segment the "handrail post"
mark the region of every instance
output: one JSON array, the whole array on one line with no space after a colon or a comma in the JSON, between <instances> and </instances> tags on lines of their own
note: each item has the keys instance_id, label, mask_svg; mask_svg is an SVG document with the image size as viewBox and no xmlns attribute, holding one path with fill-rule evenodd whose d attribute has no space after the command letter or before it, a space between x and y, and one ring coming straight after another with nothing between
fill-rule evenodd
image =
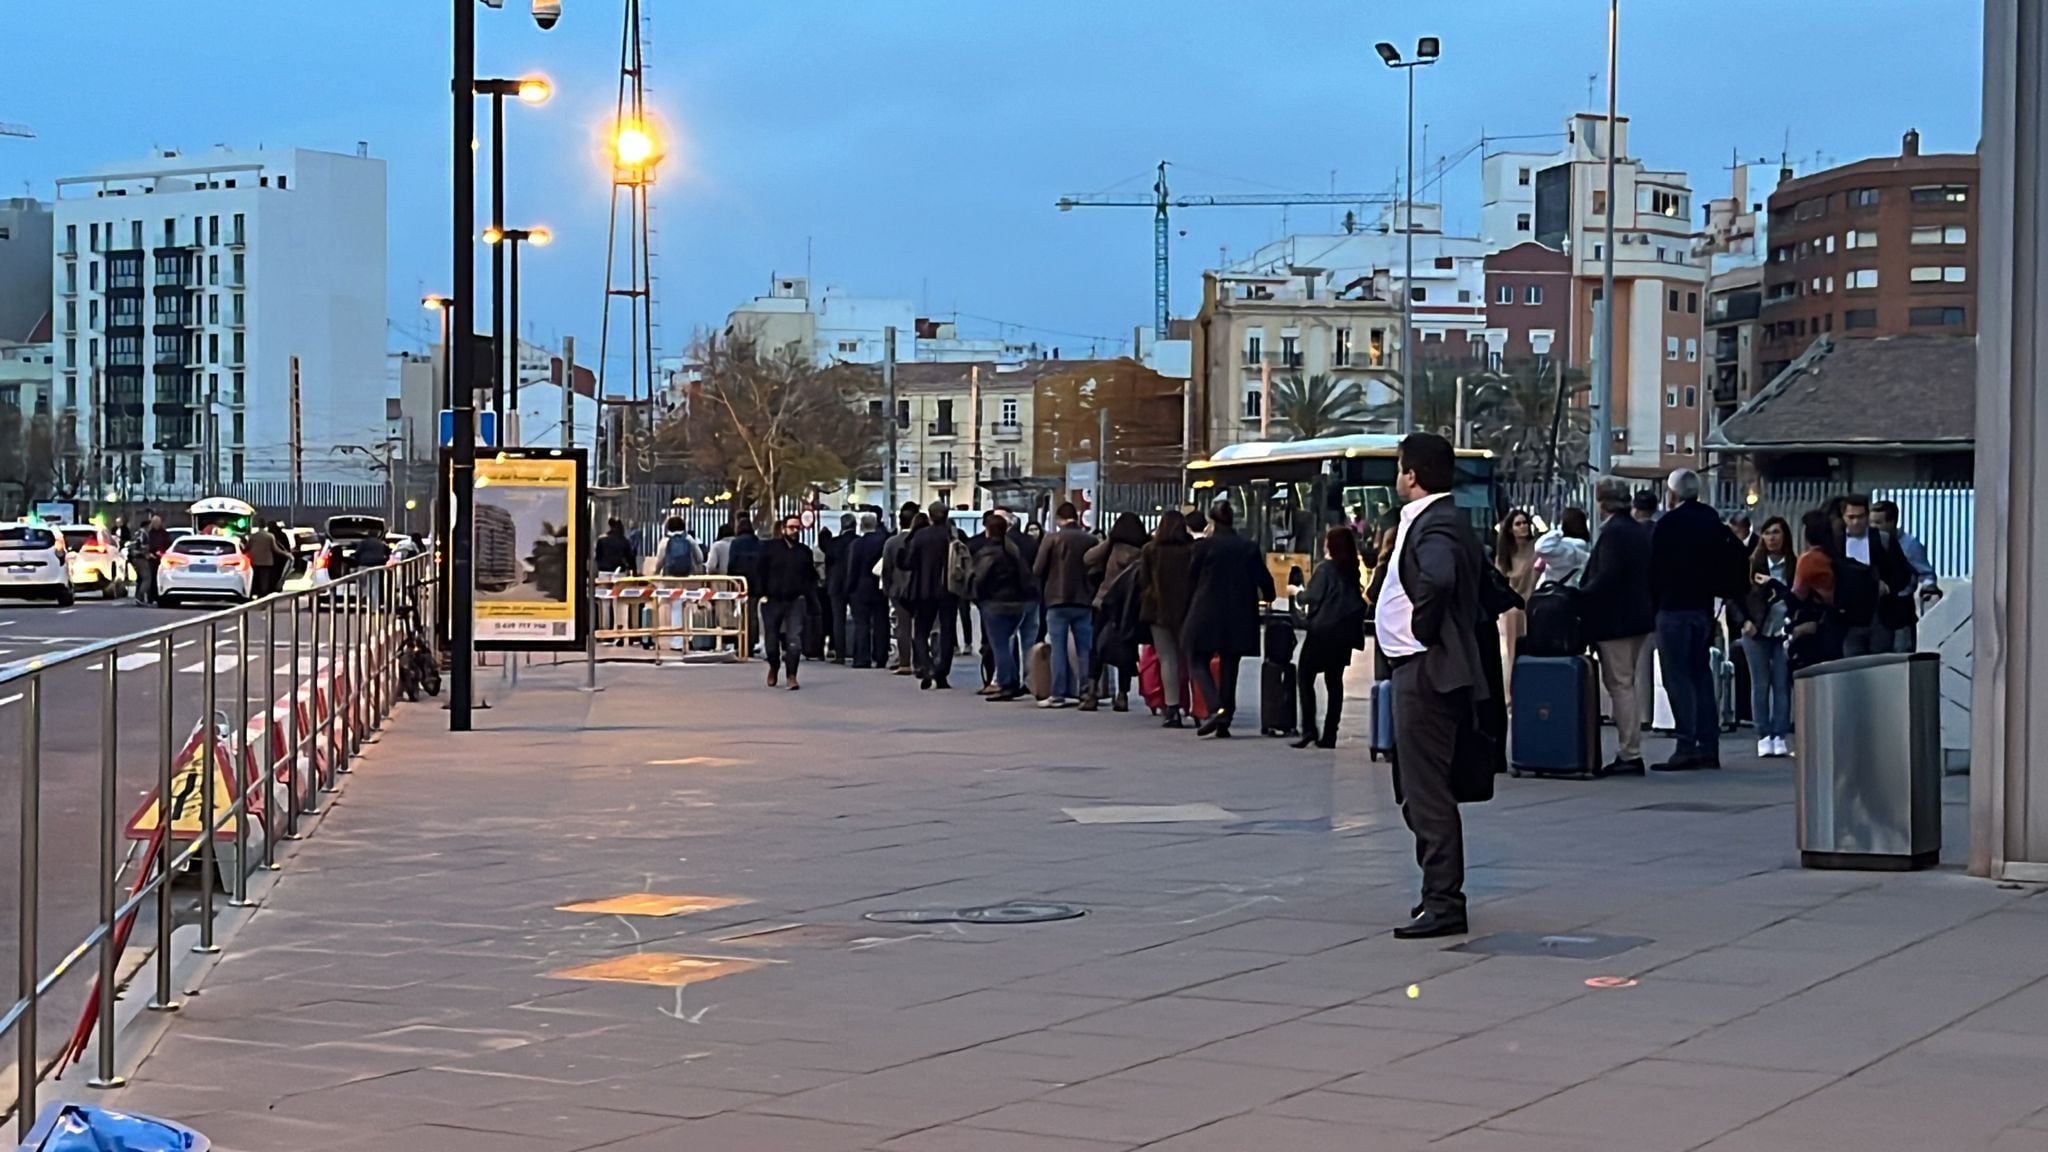
<instances>
[{"instance_id":1,"label":"handrail post","mask_svg":"<svg viewBox=\"0 0 2048 1152\"><path fill-rule=\"evenodd\" d=\"M155 989L147 1008L154 1011L175 1012L183 1005L171 996L171 937L174 913L169 877L175 845L170 830L170 809L174 751L173 714L175 681L173 632L167 632L159 640L159 741L157 803L157 820L156 958Z\"/></svg>"},{"instance_id":2,"label":"handrail post","mask_svg":"<svg viewBox=\"0 0 2048 1152\"><path fill-rule=\"evenodd\" d=\"M338 775L347 770L342 749L336 692L341 679L338 673L340 655L338 642L340 598L338 592L339 585L330 585L326 613L326 644L322 647L325 653L327 707L324 716L325 742L327 749L327 771L323 789L331 793L339 789Z\"/></svg>"},{"instance_id":3,"label":"handrail post","mask_svg":"<svg viewBox=\"0 0 2048 1152\"><path fill-rule=\"evenodd\" d=\"M261 691L265 702L262 756L264 765L261 783L265 814L262 870L278 871L274 848L278 833L275 810L277 755L275 697L277 663L276 608L280 596L274 593L265 602L266 621L264 632L265 658L265 675Z\"/></svg>"},{"instance_id":4,"label":"handrail post","mask_svg":"<svg viewBox=\"0 0 2048 1152\"><path fill-rule=\"evenodd\" d=\"M119 865L116 856L119 792L118 775L118 647L105 654L102 686L98 904L100 925L105 933L98 950L97 1016L99 1020L96 1075L87 1081L95 1090L122 1087L126 1080L116 1074L115 984L118 957L115 926L116 892Z\"/></svg>"},{"instance_id":5,"label":"handrail post","mask_svg":"<svg viewBox=\"0 0 2048 1152\"><path fill-rule=\"evenodd\" d=\"M299 704L307 685L302 679L302 641L301 614L302 610L313 625L317 648L317 593L309 589L296 598L292 611L290 681L291 688L288 705L289 750L292 804L287 837L294 840L300 839L299 820L300 815L317 815L323 810L318 806L319 780L317 757L307 748L316 742L313 732L301 730Z\"/></svg>"},{"instance_id":6,"label":"handrail post","mask_svg":"<svg viewBox=\"0 0 2048 1152\"><path fill-rule=\"evenodd\" d=\"M217 625L210 620L204 627L204 643L200 757L201 761L201 809L199 858L201 871L199 921L200 940L192 949L195 953L210 954L221 951L214 939L214 888L217 882L216 825L218 797L215 788L215 774L218 769L216 747L218 731L215 721L217 702ZM166 803L163 819L170 820Z\"/></svg>"},{"instance_id":7,"label":"handrail post","mask_svg":"<svg viewBox=\"0 0 2048 1152\"><path fill-rule=\"evenodd\" d=\"M39 960L38 956L40 795L41 673L30 675L24 688L22 775L20 801L20 836L18 875L18 965L19 997L27 1006L17 1025L17 1134L24 1142L35 1117L39 1066L37 1029Z\"/></svg>"},{"instance_id":8,"label":"handrail post","mask_svg":"<svg viewBox=\"0 0 2048 1152\"><path fill-rule=\"evenodd\" d=\"M235 760L232 769L235 799L231 809L234 819L234 867L229 906L239 908L252 906L247 890L248 862L248 830L255 808L250 802L248 726L250 722L248 624L251 608L243 607L236 616L237 676L239 706L237 710L238 722L234 740Z\"/></svg>"}]
</instances>

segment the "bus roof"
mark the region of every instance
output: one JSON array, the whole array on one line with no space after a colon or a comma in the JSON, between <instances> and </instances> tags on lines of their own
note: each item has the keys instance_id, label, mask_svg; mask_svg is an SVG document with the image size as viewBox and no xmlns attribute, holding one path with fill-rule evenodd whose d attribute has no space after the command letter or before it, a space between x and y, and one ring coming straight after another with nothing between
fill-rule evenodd
<instances>
[{"instance_id":1,"label":"bus roof","mask_svg":"<svg viewBox=\"0 0 2048 1152\"><path fill-rule=\"evenodd\" d=\"M1390 457L1397 454L1401 436L1394 434L1354 434L1287 441L1257 441L1229 445L1219 449L1210 459L1191 462L1188 467L1195 470L1217 467L1254 464L1270 461L1296 461L1351 457ZM1456 455L1467 458L1490 458L1493 454L1485 449L1459 449Z\"/></svg>"}]
</instances>

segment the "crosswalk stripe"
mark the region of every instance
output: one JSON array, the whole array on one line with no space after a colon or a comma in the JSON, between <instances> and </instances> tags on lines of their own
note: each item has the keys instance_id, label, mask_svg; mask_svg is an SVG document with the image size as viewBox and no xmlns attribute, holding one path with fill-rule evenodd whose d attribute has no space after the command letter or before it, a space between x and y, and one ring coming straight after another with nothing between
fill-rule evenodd
<instances>
[{"instance_id":1,"label":"crosswalk stripe","mask_svg":"<svg viewBox=\"0 0 2048 1152\"><path fill-rule=\"evenodd\" d=\"M239 658L235 656L215 656L215 672L222 672L232 670L238 666ZM206 667L206 662L202 661L180 669L180 672L190 674L204 674Z\"/></svg>"},{"instance_id":2,"label":"crosswalk stripe","mask_svg":"<svg viewBox=\"0 0 2048 1152\"><path fill-rule=\"evenodd\" d=\"M121 656L116 661L116 668L120 671L132 671L158 663L161 659L161 653L156 651L143 651Z\"/></svg>"}]
</instances>

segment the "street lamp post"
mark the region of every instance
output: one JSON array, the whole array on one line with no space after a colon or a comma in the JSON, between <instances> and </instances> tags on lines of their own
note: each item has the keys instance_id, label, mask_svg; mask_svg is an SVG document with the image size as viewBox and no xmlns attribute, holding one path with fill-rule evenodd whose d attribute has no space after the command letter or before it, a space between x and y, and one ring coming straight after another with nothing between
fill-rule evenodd
<instances>
[{"instance_id":1,"label":"street lamp post","mask_svg":"<svg viewBox=\"0 0 2048 1152\"><path fill-rule=\"evenodd\" d=\"M1596 368L1596 383L1591 400L1589 466L1595 476L1604 476L1610 468L1613 441L1614 369L1615 222L1619 207L1616 201L1617 128L1616 105L1616 71L1618 48L1618 0L1610 0L1607 54L1607 108L1605 156L1605 210L1601 297L1595 313L1599 350Z\"/></svg>"},{"instance_id":2,"label":"street lamp post","mask_svg":"<svg viewBox=\"0 0 2048 1152\"><path fill-rule=\"evenodd\" d=\"M491 227L495 232L504 230L505 189L504 99L511 95L528 104L543 104L552 94L550 83L537 77L515 79L485 79L474 82L475 94L490 97L492 112L492 196ZM502 432L504 426L508 351L505 339L506 321L506 253L502 247L494 247L492 255L492 334L494 357L492 376L492 402ZM512 327L513 332L510 373L516 377L517 365L516 355L517 327L515 318Z\"/></svg>"},{"instance_id":3,"label":"street lamp post","mask_svg":"<svg viewBox=\"0 0 2048 1152\"><path fill-rule=\"evenodd\" d=\"M510 274L509 283L509 315L512 355L509 386L510 423L516 426L519 400L519 320L520 276L519 256L521 244L545 246L551 241L551 234L546 228L506 229L493 227L484 233L485 242L499 249L509 249ZM500 440L507 443L508 417L500 412Z\"/></svg>"},{"instance_id":4,"label":"street lamp post","mask_svg":"<svg viewBox=\"0 0 2048 1152\"><path fill-rule=\"evenodd\" d=\"M1440 38L1423 37L1418 40L1415 61L1404 60L1398 48L1388 42L1378 42L1375 50L1388 67L1405 71L1407 76L1407 144L1405 214L1404 229L1406 233L1403 282L1402 389L1402 430L1404 434L1414 430L1414 393L1419 384L1414 366L1418 351L1413 325L1414 209L1414 145L1415 69L1435 63L1440 54Z\"/></svg>"},{"instance_id":5,"label":"street lamp post","mask_svg":"<svg viewBox=\"0 0 2048 1152\"><path fill-rule=\"evenodd\" d=\"M439 347L441 375L440 406L453 409L454 405L450 361L451 320L455 305L454 299L448 296L432 294L422 297L422 305L428 310L438 313L440 325L440 343Z\"/></svg>"}]
</instances>

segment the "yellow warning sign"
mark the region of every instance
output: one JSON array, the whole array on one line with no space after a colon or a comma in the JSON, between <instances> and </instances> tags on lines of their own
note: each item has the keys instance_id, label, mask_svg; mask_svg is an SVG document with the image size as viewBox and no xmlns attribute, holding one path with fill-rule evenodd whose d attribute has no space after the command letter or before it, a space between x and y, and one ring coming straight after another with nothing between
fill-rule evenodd
<instances>
[{"instance_id":1,"label":"yellow warning sign","mask_svg":"<svg viewBox=\"0 0 2048 1152\"><path fill-rule=\"evenodd\" d=\"M680 987L757 969L773 961L661 953L636 953L550 973L551 978L561 979L635 983Z\"/></svg>"},{"instance_id":2,"label":"yellow warning sign","mask_svg":"<svg viewBox=\"0 0 2048 1152\"><path fill-rule=\"evenodd\" d=\"M645 893L644 892L557 906L556 911L629 916L664 917L708 911L748 904L750 900L743 898Z\"/></svg>"},{"instance_id":3,"label":"yellow warning sign","mask_svg":"<svg viewBox=\"0 0 2048 1152\"><path fill-rule=\"evenodd\" d=\"M204 831L203 751L191 748L172 778L170 793L170 828L173 838L196 839ZM219 827L216 836L231 837L237 833L240 813L227 811L236 798L223 758L216 755L214 767L214 808ZM129 823L128 832L131 838L146 838L156 832L160 818L159 798L153 798Z\"/></svg>"}]
</instances>

